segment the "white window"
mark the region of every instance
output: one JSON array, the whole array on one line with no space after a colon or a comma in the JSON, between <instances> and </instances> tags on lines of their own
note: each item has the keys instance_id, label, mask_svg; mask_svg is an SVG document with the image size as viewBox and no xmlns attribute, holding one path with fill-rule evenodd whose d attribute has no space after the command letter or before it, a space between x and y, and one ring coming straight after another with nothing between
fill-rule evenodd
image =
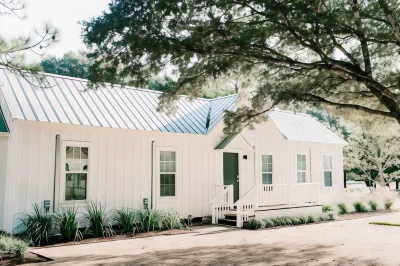
<instances>
[{"instance_id":1,"label":"white window","mask_svg":"<svg viewBox=\"0 0 400 266\"><path fill-rule=\"evenodd\" d=\"M176 196L176 152L172 151L160 151L160 196L163 197L167 197Z\"/></svg>"},{"instance_id":2,"label":"white window","mask_svg":"<svg viewBox=\"0 0 400 266\"><path fill-rule=\"evenodd\" d=\"M306 155L298 154L297 157L297 183L306 183L306 174L307 166L306 159Z\"/></svg>"},{"instance_id":3,"label":"white window","mask_svg":"<svg viewBox=\"0 0 400 266\"><path fill-rule=\"evenodd\" d=\"M331 187L332 185L332 156L328 155L324 155L323 158L324 179L324 183L326 187Z\"/></svg>"},{"instance_id":4,"label":"white window","mask_svg":"<svg viewBox=\"0 0 400 266\"><path fill-rule=\"evenodd\" d=\"M273 172L273 156L271 155L262 155L262 184L272 184Z\"/></svg>"},{"instance_id":5,"label":"white window","mask_svg":"<svg viewBox=\"0 0 400 266\"><path fill-rule=\"evenodd\" d=\"M87 186L88 172L89 152L89 148L84 146L69 146L69 145L65 147L65 176L62 178L65 178L65 201L74 200L86 200L87 196Z\"/></svg>"}]
</instances>

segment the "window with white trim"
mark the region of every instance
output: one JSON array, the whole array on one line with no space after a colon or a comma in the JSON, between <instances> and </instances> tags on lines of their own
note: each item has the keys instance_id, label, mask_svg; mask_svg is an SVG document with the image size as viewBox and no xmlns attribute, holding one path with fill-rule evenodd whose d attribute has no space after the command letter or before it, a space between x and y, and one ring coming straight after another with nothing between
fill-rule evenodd
<instances>
[{"instance_id":1,"label":"window with white trim","mask_svg":"<svg viewBox=\"0 0 400 266\"><path fill-rule=\"evenodd\" d=\"M266 155L262 155L262 184L272 184L273 172L273 157L274 156L265 154Z\"/></svg>"},{"instance_id":2,"label":"window with white trim","mask_svg":"<svg viewBox=\"0 0 400 266\"><path fill-rule=\"evenodd\" d=\"M88 172L89 152L89 148L82 146L66 146L65 173L65 200L86 200L87 196L87 184Z\"/></svg>"},{"instance_id":3,"label":"window with white trim","mask_svg":"<svg viewBox=\"0 0 400 266\"><path fill-rule=\"evenodd\" d=\"M163 197L167 197L176 196L176 186L175 188L176 182L176 152L172 151L160 151L160 196Z\"/></svg>"},{"instance_id":4,"label":"window with white trim","mask_svg":"<svg viewBox=\"0 0 400 266\"><path fill-rule=\"evenodd\" d=\"M323 158L324 179L325 188L326 187L331 187L332 185L332 156L330 155L324 155Z\"/></svg>"},{"instance_id":5,"label":"window with white trim","mask_svg":"<svg viewBox=\"0 0 400 266\"><path fill-rule=\"evenodd\" d=\"M298 154L297 157L297 183L306 183L306 174L307 166L306 159L306 155L302 154Z\"/></svg>"}]
</instances>

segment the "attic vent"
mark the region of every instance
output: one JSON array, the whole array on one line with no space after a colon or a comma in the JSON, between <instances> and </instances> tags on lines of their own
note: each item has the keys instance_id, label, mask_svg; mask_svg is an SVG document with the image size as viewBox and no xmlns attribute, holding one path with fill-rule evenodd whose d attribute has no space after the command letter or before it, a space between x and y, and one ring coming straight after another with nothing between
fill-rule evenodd
<instances>
[{"instance_id":1,"label":"attic vent","mask_svg":"<svg viewBox=\"0 0 400 266\"><path fill-rule=\"evenodd\" d=\"M206 122L206 129L208 130L210 125L210 121L211 111L211 107L210 105L208 112Z\"/></svg>"}]
</instances>

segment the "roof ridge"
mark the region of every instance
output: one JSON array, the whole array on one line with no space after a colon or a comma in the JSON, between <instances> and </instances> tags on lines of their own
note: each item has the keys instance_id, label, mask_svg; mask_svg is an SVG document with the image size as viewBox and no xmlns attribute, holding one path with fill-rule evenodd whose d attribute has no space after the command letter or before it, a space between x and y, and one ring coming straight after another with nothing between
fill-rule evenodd
<instances>
[{"instance_id":1,"label":"roof ridge","mask_svg":"<svg viewBox=\"0 0 400 266\"><path fill-rule=\"evenodd\" d=\"M292 114L296 115L309 116L310 116L309 114L301 112L291 111L279 109L275 109L270 111L271 112L280 112Z\"/></svg>"}]
</instances>

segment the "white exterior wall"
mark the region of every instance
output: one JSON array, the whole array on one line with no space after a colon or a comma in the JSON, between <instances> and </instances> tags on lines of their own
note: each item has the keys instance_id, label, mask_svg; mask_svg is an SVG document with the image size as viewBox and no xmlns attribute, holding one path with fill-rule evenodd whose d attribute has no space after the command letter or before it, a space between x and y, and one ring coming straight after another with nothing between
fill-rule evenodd
<instances>
[{"instance_id":1,"label":"white exterior wall","mask_svg":"<svg viewBox=\"0 0 400 266\"><path fill-rule=\"evenodd\" d=\"M343 165L342 146L336 145L299 142L286 140L271 121L258 125L254 131L247 130L237 137L223 150L213 150L221 140L223 124L219 125L208 135L180 134L105 128L75 125L67 125L39 122L20 121L15 120L9 139L7 177L5 191L4 229L10 232L15 228L23 212L32 211L32 204L37 203L43 207L43 200L53 200L56 135L60 135L62 141L75 141L90 142L87 198L107 204L108 209L127 207L141 210L143 198L147 198L151 201L152 144L154 140L154 151L158 151L163 147L175 150L177 155L176 198L157 198L159 176L157 172L158 156L154 153L154 173L153 208L175 208L184 218L188 215L199 217L210 215L210 201L222 190L223 180L223 152L239 152L239 181L241 198L257 182L261 183L261 153L268 152L273 154L274 183L296 183L295 161L297 152L307 153L308 163L311 155L311 166L309 170L307 182L321 182L322 199L344 192L343 183ZM322 156L325 152L333 155L333 187L325 188L323 183ZM56 208L59 196L57 184L56 189ZM242 157L247 154L247 161Z\"/></svg>"},{"instance_id":2,"label":"white exterior wall","mask_svg":"<svg viewBox=\"0 0 400 266\"><path fill-rule=\"evenodd\" d=\"M62 141L90 142L87 198L107 204L108 209L127 207L137 209L143 208L143 198L148 198L151 202L151 157L153 140L156 150L164 147L176 149L178 159L177 164L176 197L163 199L155 196L154 208L166 208L173 207L183 216L191 215L196 218L209 215L210 209L209 203L222 188L222 152L219 159L219 153L214 151L214 147L219 143L222 133L215 130L207 136L201 135L153 132L103 128L86 126L64 125L48 123L23 121L14 121L11 142L8 148L9 157L5 199L5 229L11 232L19 222L22 213L33 210L32 203L38 203L42 208L44 200L50 200L53 205L54 178L56 135L59 134ZM57 203L60 197L56 194L56 206L63 206ZM158 179L155 166L155 182ZM58 184L56 190L58 195Z\"/></svg>"},{"instance_id":3,"label":"white exterior wall","mask_svg":"<svg viewBox=\"0 0 400 266\"><path fill-rule=\"evenodd\" d=\"M7 151L8 137L0 136L0 231L2 230L3 226L4 209L5 199L5 183L6 177L7 157Z\"/></svg>"},{"instance_id":4,"label":"white exterior wall","mask_svg":"<svg viewBox=\"0 0 400 266\"><path fill-rule=\"evenodd\" d=\"M265 123L257 125L255 130L245 130L241 135L236 137L228 146L227 149L235 149L240 150L242 154L248 155L248 160L243 160L241 155L240 173L242 182L240 182L240 196L243 196L255 183L262 184L261 154L273 154L273 184L292 184L297 182L296 175L296 160L297 154L306 154L307 162L307 183L320 183L321 191L321 203L330 202L333 198L342 196L345 191L344 187L343 164L343 146L335 144L312 143L286 140L270 119ZM332 162L333 166L332 173L332 187L325 187L324 183L323 166L323 155L332 155ZM255 154L256 158L255 165L253 159ZM256 175L253 174L255 169ZM255 147L254 151L251 147Z\"/></svg>"}]
</instances>

